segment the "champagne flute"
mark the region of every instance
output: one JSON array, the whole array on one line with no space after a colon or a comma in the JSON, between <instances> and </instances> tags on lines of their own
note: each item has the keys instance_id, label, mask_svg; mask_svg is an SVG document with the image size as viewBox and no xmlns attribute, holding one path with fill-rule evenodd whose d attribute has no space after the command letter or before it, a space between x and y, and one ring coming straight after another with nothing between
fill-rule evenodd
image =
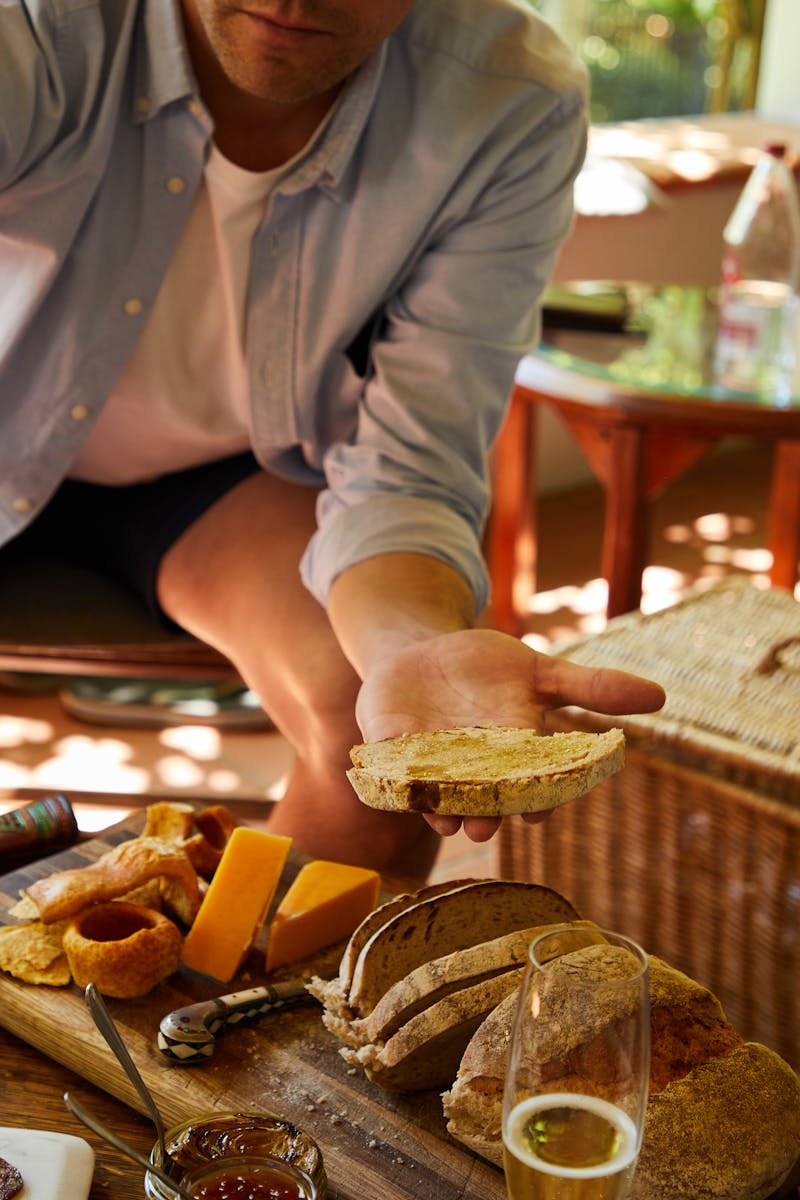
<instances>
[{"instance_id":1,"label":"champagne flute","mask_svg":"<svg viewBox=\"0 0 800 1200\"><path fill-rule=\"evenodd\" d=\"M622 1200L628 1194L642 1139L646 1110L650 1057L648 958L639 945L612 931L563 926L538 936L529 947L529 962L520 991L505 1075L503 1114L503 1154L509 1200Z\"/></svg>"}]
</instances>

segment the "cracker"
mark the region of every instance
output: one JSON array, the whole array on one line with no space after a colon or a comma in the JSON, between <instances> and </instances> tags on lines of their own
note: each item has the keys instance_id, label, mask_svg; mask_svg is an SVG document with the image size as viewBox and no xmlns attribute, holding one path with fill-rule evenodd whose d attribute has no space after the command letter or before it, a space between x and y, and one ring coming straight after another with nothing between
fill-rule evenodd
<instances>
[{"instance_id":1,"label":"cracker","mask_svg":"<svg viewBox=\"0 0 800 1200\"><path fill-rule=\"evenodd\" d=\"M57 922L47 926L38 920L25 924L0 928L0 969L27 983L65 986L71 982L71 974L66 956L63 949L63 934L66 922Z\"/></svg>"},{"instance_id":2,"label":"cracker","mask_svg":"<svg viewBox=\"0 0 800 1200\"><path fill-rule=\"evenodd\" d=\"M8 910L10 915L16 919L21 920L26 920L38 918L38 908L32 898L23 891L19 900Z\"/></svg>"}]
</instances>

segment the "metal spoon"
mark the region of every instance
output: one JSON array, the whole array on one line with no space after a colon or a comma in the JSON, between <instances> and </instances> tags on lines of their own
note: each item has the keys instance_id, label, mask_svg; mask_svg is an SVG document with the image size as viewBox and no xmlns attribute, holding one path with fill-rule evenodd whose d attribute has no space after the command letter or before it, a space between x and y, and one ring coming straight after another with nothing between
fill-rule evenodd
<instances>
[{"instance_id":1,"label":"metal spoon","mask_svg":"<svg viewBox=\"0 0 800 1200\"><path fill-rule=\"evenodd\" d=\"M100 1120L81 1106L69 1093L64 1092L64 1101L70 1112L86 1126L101 1138L168 1186L179 1200L194 1200L191 1194L154 1163L146 1158L103 1124Z\"/></svg>"},{"instance_id":2,"label":"metal spoon","mask_svg":"<svg viewBox=\"0 0 800 1200\"><path fill-rule=\"evenodd\" d=\"M107 1042L144 1104L156 1130L161 1162L168 1165L171 1160L166 1148L164 1125L159 1111L152 1096L136 1066L106 1006L101 994L93 983L89 983L85 990L85 1000L96 1026Z\"/></svg>"}]
</instances>

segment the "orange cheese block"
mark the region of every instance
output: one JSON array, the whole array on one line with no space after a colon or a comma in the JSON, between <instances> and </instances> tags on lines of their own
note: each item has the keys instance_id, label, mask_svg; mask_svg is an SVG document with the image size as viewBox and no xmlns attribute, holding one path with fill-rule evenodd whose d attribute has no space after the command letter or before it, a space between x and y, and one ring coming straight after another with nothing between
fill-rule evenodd
<instances>
[{"instance_id":1,"label":"orange cheese block","mask_svg":"<svg viewBox=\"0 0 800 1200\"><path fill-rule=\"evenodd\" d=\"M303 866L278 907L269 926L266 964L267 970L302 959L352 933L357 926L375 907L380 884L380 875L372 870L321 860L315 860Z\"/></svg>"},{"instance_id":2,"label":"orange cheese block","mask_svg":"<svg viewBox=\"0 0 800 1200\"><path fill-rule=\"evenodd\" d=\"M230 981L253 945L268 912L291 844L291 838L266 833L245 827L237 827L232 833L194 922L184 940L182 958L184 965L221 981Z\"/></svg>"}]
</instances>

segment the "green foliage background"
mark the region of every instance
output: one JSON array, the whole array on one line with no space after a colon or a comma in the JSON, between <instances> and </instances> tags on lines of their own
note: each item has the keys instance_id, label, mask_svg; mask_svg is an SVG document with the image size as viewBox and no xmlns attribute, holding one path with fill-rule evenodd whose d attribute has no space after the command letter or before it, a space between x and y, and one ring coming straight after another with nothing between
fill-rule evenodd
<instances>
[{"instance_id":1,"label":"green foliage background","mask_svg":"<svg viewBox=\"0 0 800 1200\"><path fill-rule=\"evenodd\" d=\"M589 68L592 86L592 120L597 122L746 109L754 105L758 60L766 0L527 0L571 40Z\"/></svg>"}]
</instances>

